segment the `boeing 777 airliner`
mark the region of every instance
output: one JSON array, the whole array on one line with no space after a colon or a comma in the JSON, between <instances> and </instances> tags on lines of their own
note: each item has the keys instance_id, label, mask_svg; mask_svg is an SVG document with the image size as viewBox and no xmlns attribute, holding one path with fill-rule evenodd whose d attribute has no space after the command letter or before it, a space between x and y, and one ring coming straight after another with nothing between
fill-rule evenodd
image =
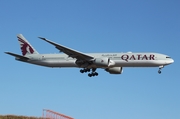
<instances>
[{"instance_id":1,"label":"boeing 777 airliner","mask_svg":"<svg viewBox=\"0 0 180 119\"><path fill-rule=\"evenodd\" d=\"M45 38L41 37L38 37L41 39L51 44L60 51L64 53L64 54L58 53L60 54L39 54L28 41L24 38L22 34L18 34L17 37L20 44L21 52L22 50L22 55L19 55L14 53L8 52L4 52L7 54L14 56L16 60L28 63L49 67L74 67L81 68L80 72L83 73L89 72L88 75L90 77L99 75L96 71L97 67L103 69L111 74L121 74L123 71L123 67L159 67L158 73L160 74L163 67L170 64L174 62L172 58L167 55L156 53L141 53L143 52L135 53L130 52L124 53L83 53L73 49L64 46L51 41Z\"/></svg>"}]
</instances>

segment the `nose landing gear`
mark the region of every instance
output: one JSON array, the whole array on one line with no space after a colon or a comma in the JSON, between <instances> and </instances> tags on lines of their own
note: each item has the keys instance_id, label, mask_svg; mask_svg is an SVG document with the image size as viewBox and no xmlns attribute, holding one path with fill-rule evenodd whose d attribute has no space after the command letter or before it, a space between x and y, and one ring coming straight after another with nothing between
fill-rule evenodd
<instances>
[{"instance_id":1,"label":"nose landing gear","mask_svg":"<svg viewBox=\"0 0 180 119\"><path fill-rule=\"evenodd\" d=\"M158 73L161 74L161 71L164 66L159 66L159 68Z\"/></svg>"},{"instance_id":2,"label":"nose landing gear","mask_svg":"<svg viewBox=\"0 0 180 119\"><path fill-rule=\"evenodd\" d=\"M158 73L161 74L161 70L159 68Z\"/></svg>"}]
</instances>

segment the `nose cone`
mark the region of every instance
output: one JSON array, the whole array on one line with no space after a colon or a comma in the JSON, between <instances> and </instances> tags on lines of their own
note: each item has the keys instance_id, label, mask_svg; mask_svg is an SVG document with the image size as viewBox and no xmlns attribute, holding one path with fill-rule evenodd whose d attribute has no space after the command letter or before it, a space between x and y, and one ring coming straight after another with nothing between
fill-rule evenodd
<instances>
[{"instance_id":1,"label":"nose cone","mask_svg":"<svg viewBox=\"0 0 180 119\"><path fill-rule=\"evenodd\" d=\"M169 59L167 62L167 64L171 64L175 62L174 61L173 59Z\"/></svg>"},{"instance_id":2,"label":"nose cone","mask_svg":"<svg viewBox=\"0 0 180 119\"><path fill-rule=\"evenodd\" d=\"M174 61L175 60L171 59L171 63L174 63Z\"/></svg>"}]
</instances>

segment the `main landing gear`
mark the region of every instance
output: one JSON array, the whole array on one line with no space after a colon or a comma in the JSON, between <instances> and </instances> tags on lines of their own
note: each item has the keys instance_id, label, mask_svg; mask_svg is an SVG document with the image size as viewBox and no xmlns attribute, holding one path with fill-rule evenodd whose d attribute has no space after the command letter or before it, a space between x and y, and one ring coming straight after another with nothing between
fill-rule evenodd
<instances>
[{"instance_id":1,"label":"main landing gear","mask_svg":"<svg viewBox=\"0 0 180 119\"><path fill-rule=\"evenodd\" d=\"M81 69L80 72L82 73L86 72L84 73L89 72L90 72L90 69L89 69L83 68L85 69Z\"/></svg>"},{"instance_id":2,"label":"main landing gear","mask_svg":"<svg viewBox=\"0 0 180 119\"><path fill-rule=\"evenodd\" d=\"M158 73L161 74L161 71L164 66L159 66L159 68Z\"/></svg>"},{"instance_id":3,"label":"main landing gear","mask_svg":"<svg viewBox=\"0 0 180 119\"><path fill-rule=\"evenodd\" d=\"M96 68L89 69L87 68L83 68L85 69L81 69L80 72L82 73L86 73L92 71L92 72L88 74L89 77L96 76L98 76L98 73L94 71L96 71Z\"/></svg>"}]
</instances>

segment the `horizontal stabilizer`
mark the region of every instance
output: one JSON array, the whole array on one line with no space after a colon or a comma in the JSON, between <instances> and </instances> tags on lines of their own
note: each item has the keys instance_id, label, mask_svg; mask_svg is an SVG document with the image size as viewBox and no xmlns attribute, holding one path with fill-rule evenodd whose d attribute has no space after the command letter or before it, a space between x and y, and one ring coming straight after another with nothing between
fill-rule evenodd
<instances>
[{"instance_id":1,"label":"horizontal stabilizer","mask_svg":"<svg viewBox=\"0 0 180 119\"><path fill-rule=\"evenodd\" d=\"M28 60L29 58L16 54L9 52L5 52L5 53L15 57L21 60Z\"/></svg>"}]
</instances>

